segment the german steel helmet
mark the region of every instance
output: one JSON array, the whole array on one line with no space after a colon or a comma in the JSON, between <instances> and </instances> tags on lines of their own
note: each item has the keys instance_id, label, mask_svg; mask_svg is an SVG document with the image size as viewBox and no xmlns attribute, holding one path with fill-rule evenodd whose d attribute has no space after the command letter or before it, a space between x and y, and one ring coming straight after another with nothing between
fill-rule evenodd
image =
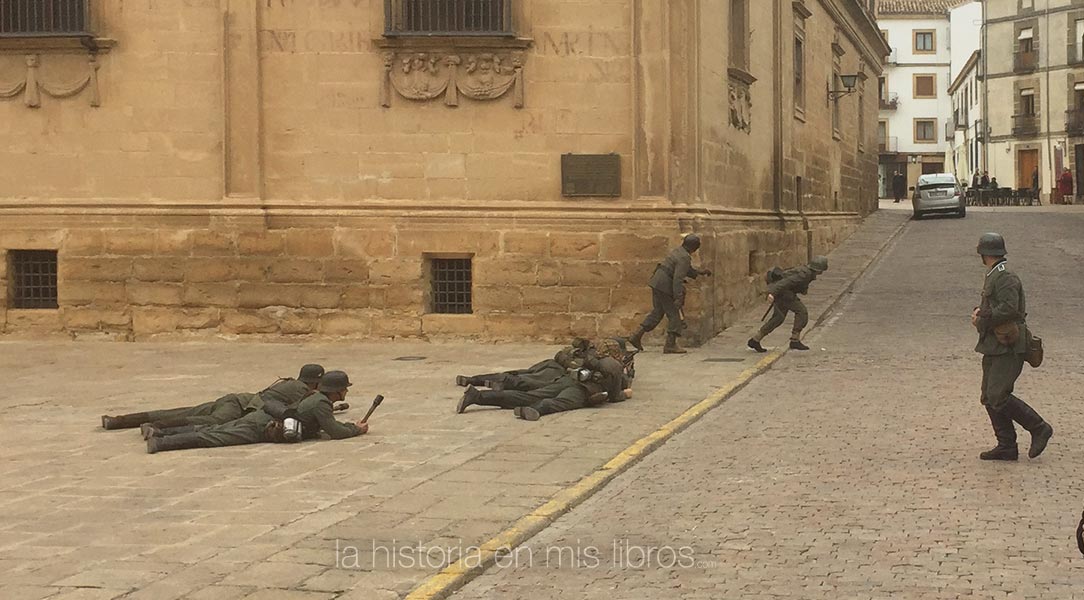
<instances>
[{"instance_id":1,"label":"german steel helmet","mask_svg":"<svg viewBox=\"0 0 1084 600\"><path fill-rule=\"evenodd\" d=\"M1007 254L1005 241L1002 235L992 232L983 234L980 238L977 248L978 254L986 256L1002 257Z\"/></svg>"},{"instance_id":2,"label":"german steel helmet","mask_svg":"<svg viewBox=\"0 0 1084 600\"><path fill-rule=\"evenodd\" d=\"M809 266L813 270L818 273L822 273L828 270L828 261L827 257L823 256L816 256L810 261Z\"/></svg>"},{"instance_id":3,"label":"german steel helmet","mask_svg":"<svg viewBox=\"0 0 1084 600\"><path fill-rule=\"evenodd\" d=\"M701 240L699 236L695 234L688 234L683 238L682 247L691 253L697 251L701 245Z\"/></svg>"},{"instance_id":4,"label":"german steel helmet","mask_svg":"<svg viewBox=\"0 0 1084 600\"><path fill-rule=\"evenodd\" d=\"M318 364L306 364L301 369L297 380L310 384L319 383L325 372L325 368Z\"/></svg>"},{"instance_id":5,"label":"german steel helmet","mask_svg":"<svg viewBox=\"0 0 1084 600\"><path fill-rule=\"evenodd\" d=\"M352 385L346 373L342 371L331 371L324 374L319 384L318 388L320 392L340 392L345 390Z\"/></svg>"}]
</instances>

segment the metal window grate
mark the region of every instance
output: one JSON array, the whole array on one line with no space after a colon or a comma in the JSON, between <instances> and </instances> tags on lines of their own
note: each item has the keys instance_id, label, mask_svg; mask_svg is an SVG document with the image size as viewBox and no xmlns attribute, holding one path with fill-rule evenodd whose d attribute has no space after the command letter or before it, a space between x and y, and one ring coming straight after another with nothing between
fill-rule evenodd
<instances>
[{"instance_id":1,"label":"metal window grate","mask_svg":"<svg viewBox=\"0 0 1084 600\"><path fill-rule=\"evenodd\" d=\"M0 37L68 36L75 35L89 35L88 0L0 0Z\"/></svg>"},{"instance_id":2,"label":"metal window grate","mask_svg":"<svg viewBox=\"0 0 1084 600\"><path fill-rule=\"evenodd\" d=\"M57 279L58 267L57 250L10 250L11 307L17 309L54 309L58 307Z\"/></svg>"},{"instance_id":3,"label":"metal window grate","mask_svg":"<svg viewBox=\"0 0 1084 600\"><path fill-rule=\"evenodd\" d=\"M448 36L457 35L512 36L512 0L385 0L385 36L406 35Z\"/></svg>"},{"instance_id":4,"label":"metal window grate","mask_svg":"<svg viewBox=\"0 0 1084 600\"><path fill-rule=\"evenodd\" d=\"M432 303L432 312L444 314L472 314L472 260L468 258L432 258L431 263Z\"/></svg>"}]
</instances>

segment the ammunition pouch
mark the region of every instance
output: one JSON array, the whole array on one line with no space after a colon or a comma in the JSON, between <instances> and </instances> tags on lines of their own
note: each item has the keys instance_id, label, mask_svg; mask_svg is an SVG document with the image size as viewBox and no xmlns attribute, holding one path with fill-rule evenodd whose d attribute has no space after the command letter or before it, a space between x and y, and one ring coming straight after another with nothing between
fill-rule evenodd
<instances>
[{"instance_id":1,"label":"ammunition pouch","mask_svg":"<svg viewBox=\"0 0 1084 600\"><path fill-rule=\"evenodd\" d=\"M286 404L280 400L274 399L266 399L264 401L263 410L277 421L281 421L288 417L287 413L291 411Z\"/></svg>"},{"instance_id":2,"label":"ammunition pouch","mask_svg":"<svg viewBox=\"0 0 1084 600\"><path fill-rule=\"evenodd\" d=\"M274 420L268 423L264 432L266 439L273 443L296 443L302 441L303 438L301 424L295 417L289 417L283 420Z\"/></svg>"},{"instance_id":3,"label":"ammunition pouch","mask_svg":"<svg viewBox=\"0 0 1084 600\"><path fill-rule=\"evenodd\" d=\"M1041 337L1034 335L1029 336L1027 351L1025 355L1025 360L1032 368L1039 368L1043 362L1044 354L1043 342Z\"/></svg>"},{"instance_id":4,"label":"ammunition pouch","mask_svg":"<svg viewBox=\"0 0 1084 600\"><path fill-rule=\"evenodd\" d=\"M1018 322L1012 321L994 327L993 331L999 343L1004 346L1011 347L1015 346L1020 338L1020 328Z\"/></svg>"}]
</instances>

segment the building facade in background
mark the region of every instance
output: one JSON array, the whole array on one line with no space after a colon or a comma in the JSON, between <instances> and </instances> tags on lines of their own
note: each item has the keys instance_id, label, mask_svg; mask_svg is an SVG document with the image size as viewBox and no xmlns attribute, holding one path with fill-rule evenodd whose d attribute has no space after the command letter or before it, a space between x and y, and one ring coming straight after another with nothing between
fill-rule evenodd
<instances>
[{"instance_id":1,"label":"building facade in background","mask_svg":"<svg viewBox=\"0 0 1084 600\"><path fill-rule=\"evenodd\" d=\"M956 75L949 89L949 93L952 99L953 111L951 122L954 138L948 151L947 159L958 180L970 187L974 185L977 174L981 186L981 176L987 170L984 159L985 137L985 123L983 108L983 91L980 67L981 63L981 50L975 50Z\"/></svg>"},{"instance_id":2,"label":"building facade in background","mask_svg":"<svg viewBox=\"0 0 1084 600\"><path fill-rule=\"evenodd\" d=\"M898 171L905 174L910 188L921 174L951 172L953 165L945 162L956 136L952 100L948 91L954 75L953 59L965 61L978 47L982 20L969 19L970 13L961 13L952 21L958 7L979 3L960 0L880 0L877 4L878 24L891 49L887 66L879 84L880 110L878 133L880 156L879 178L882 198L891 196L892 175Z\"/></svg>"},{"instance_id":3,"label":"building facade in background","mask_svg":"<svg viewBox=\"0 0 1084 600\"><path fill-rule=\"evenodd\" d=\"M690 231L705 237L700 259L716 276L696 282L688 299L692 341L712 336L761 297L763 271L832 249L877 205L876 86L886 52L866 0L702 0L583 2L548 0L297 0L148 2L127 0L35 0L43 12L0 11L0 278L9 293L0 310L0 326L7 334L57 332L125 339L180 333L358 336L459 336L545 339L630 331L651 303L645 283L664 252Z\"/></svg>"},{"instance_id":4,"label":"building facade in background","mask_svg":"<svg viewBox=\"0 0 1084 600\"><path fill-rule=\"evenodd\" d=\"M1038 183L1043 201L1061 200L1055 192L1057 179L1068 167L1075 180L1074 190L1079 192L1084 162L1084 3L1073 0L987 0L986 5L983 60L985 75L989 142L987 151L990 170L1004 187L1031 188Z\"/></svg>"}]
</instances>

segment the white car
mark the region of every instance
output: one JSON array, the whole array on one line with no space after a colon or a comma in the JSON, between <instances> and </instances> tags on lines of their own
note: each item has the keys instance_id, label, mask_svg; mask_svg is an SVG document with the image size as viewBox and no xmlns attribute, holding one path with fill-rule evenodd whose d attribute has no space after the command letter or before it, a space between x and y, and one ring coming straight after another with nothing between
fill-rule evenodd
<instances>
[{"instance_id":1,"label":"white car","mask_svg":"<svg viewBox=\"0 0 1084 600\"><path fill-rule=\"evenodd\" d=\"M940 174L926 174L919 177L916 187L911 187L914 218L918 219L928 214L939 213L952 213L961 218L966 215L966 201L964 191L953 174L942 173Z\"/></svg>"}]
</instances>

